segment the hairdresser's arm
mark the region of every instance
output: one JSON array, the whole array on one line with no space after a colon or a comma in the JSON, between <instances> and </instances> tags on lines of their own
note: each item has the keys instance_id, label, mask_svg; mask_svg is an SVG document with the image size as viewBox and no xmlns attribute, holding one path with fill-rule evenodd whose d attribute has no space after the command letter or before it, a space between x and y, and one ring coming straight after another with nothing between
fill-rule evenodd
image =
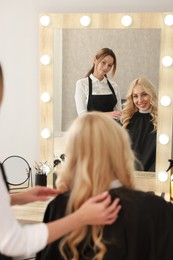
<instances>
[{"instance_id":1,"label":"hairdresser's arm","mask_svg":"<svg viewBox=\"0 0 173 260\"><path fill-rule=\"evenodd\" d=\"M75 95L75 99L76 109L79 116L81 114L87 112L87 107L86 103L87 97L85 93L84 86L84 82L83 84L82 80L78 80L76 84Z\"/></svg>"},{"instance_id":2,"label":"hairdresser's arm","mask_svg":"<svg viewBox=\"0 0 173 260\"><path fill-rule=\"evenodd\" d=\"M46 187L41 186L37 186L35 187L30 189L24 192L20 193L15 193L10 195L11 197L11 205L17 205L15 204L21 205L26 204L31 202L40 201L44 201L48 200L49 196L52 196L60 194L60 191Z\"/></svg>"},{"instance_id":3,"label":"hairdresser's arm","mask_svg":"<svg viewBox=\"0 0 173 260\"><path fill-rule=\"evenodd\" d=\"M49 234L48 239L48 243L50 243L56 239L57 239L67 233L77 228L79 228L85 225L100 225L111 224L117 219L119 211L120 211L121 207L121 206L117 204L119 203L119 199L113 200L115 201L111 204L110 205L111 201L110 195L106 192L105 192L88 200L87 202L82 205L80 209L64 218L60 219L57 221L51 222L47 224L48 226Z\"/></svg>"},{"instance_id":4,"label":"hairdresser's arm","mask_svg":"<svg viewBox=\"0 0 173 260\"><path fill-rule=\"evenodd\" d=\"M44 248L46 244L48 236L48 231L47 226L43 223L28 225L21 226L19 222L16 219L12 210L11 203L11 199L5 185L0 173L0 252L5 255L13 257L22 256L28 256Z\"/></svg>"},{"instance_id":5,"label":"hairdresser's arm","mask_svg":"<svg viewBox=\"0 0 173 260\"><path fill-rule=\"evenodd\" d=\"M83 225L86 223L94 223L96 220L101 223L108 223L116 218L116 214L115 205L108 207L108 199L99 205L96 205L96 203L92 203L92 199L89 203L91 207L83 208L88 205L83 205L77 214L77 212L72 215L73 216L69 215L65 220L57 220L56 222L47 224L43 223L28 225L21 226L19 222L15 218L15 217L11 208L11 199L4 183L0 174L0 252L6 255L14 257L21 256L28 256L33 254L41 250L45 247L47 243L59 238L60 236L81 225L79 222L81 221ZM88 211L86 217L84 214L85 210L90 210L90 214ZM97 216L98 212L102 212L101 216Z\"/></svg>"}]
</instances>

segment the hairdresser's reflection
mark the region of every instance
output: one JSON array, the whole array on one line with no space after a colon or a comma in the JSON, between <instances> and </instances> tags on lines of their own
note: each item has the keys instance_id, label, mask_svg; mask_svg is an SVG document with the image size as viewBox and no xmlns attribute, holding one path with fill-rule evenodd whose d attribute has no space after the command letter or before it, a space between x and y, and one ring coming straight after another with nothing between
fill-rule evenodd
<instances>
[{"instance_id":1,"label":"hairdresser's reflection","mask_svg":"<svg viewBox=\"0 0 173 260\"><path fill-rule=\"evenodd\" d=\"M113 77L116 71L116 67L117 63L115 53L111 49L107 48L103 48L98 51L93 60L93 66L87 74L85 78L78 80L76 84L75 99L76 107L78 115L85 113L88 111L98 111L103 112L108 114L111 118L119 120L121 113L122 108L121 105L121 98L119 88L115 82L108 80L108 73L112 72Z\"/></svg>"}]
</instances>

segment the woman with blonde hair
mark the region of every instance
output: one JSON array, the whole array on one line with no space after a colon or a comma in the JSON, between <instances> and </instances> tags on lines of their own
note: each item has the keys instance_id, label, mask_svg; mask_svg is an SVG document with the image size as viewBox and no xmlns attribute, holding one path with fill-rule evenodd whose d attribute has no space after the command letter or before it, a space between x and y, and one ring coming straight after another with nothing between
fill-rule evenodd
<instances>
[{"instance_id":1,"label":"woman with blonde hair","mask_svg":"<svg viewBox=\"0 0 173 260\"><path fill-rule=\"evenodd\" d=\"M145 78L137 78L131 82L126 98L126 102L123 105L122 122L123 126L127 129L130 135L132 142L132 149L134 150L135 154L142 166L142 168L138 163L138 167L136 164L136 171L141 169L145 171L155 171L156 149L156 143L157 121L158 110L157 107L157 92L155 87L152 82Z\"/></svg>"},{"instance_id":2,"label":"woman with blonde hair","mask_svg":"<svg viewBox=\"0 0 173 260\"><path fill-rule=\"evenodd\" d=\"M103 113L99 112L92 112L79 116L73 123L68 132L66 142L66 159L64 163L58 171L57 188L65 192L49 203L44 218L44 222L48 222L60 218L71 213L79 208L81 204L91 196L95 195L105 190L109 189L112 199L119 197L122 208L116 222L109 226L89 226L76 229L64 237L48 246L38 254L36 259L46 260L50 259L59 260L63 259L68 260L128 260L155 260L172 259L173 255L172 245L173 241L173 211L172 206L168 204L161 198L148 193L134 190L134 155L131 149L128 133L119 124Z\"/></svg>"}]
</instances>

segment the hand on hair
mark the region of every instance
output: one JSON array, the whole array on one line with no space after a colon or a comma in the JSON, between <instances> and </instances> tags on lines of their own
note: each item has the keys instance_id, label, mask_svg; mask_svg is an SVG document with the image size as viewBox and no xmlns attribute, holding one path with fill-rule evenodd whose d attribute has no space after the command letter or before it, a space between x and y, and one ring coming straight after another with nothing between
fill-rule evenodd
<instances>
[{"instance_id":1,"label":"hand on hair","mask_svg":"<svg viewBox=\"0 0 173 260\"><path fill-rule=\"evenodd\" d=\"M108 192L105 192L103 193L91 198L84 203L79 210L80 212L81 210L81 218L86 224L91 225L101 225L112 224L117 219L119 211L120 211L122 205L118 205L120 200L117 197L111 204L111 197Z\"/></svg>"},{"instance_id":2,"label":"hand on hair","mask_svg":"<svg viewBox=\"0 0 173 260\"><path fill-rule=\"evenodd\" d=\"M108 115L114 119L119 120L122 114L122 112L117 110L113 110L115 111L107 112L106 112Z\"/></svg>"}]
</instances>

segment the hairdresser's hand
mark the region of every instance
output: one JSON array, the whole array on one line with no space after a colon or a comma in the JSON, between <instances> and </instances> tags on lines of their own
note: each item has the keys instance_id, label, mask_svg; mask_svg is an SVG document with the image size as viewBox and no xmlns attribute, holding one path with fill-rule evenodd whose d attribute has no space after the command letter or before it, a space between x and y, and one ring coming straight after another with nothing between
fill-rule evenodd
<instances>
[{"instance_id":1,"label":"hairdresser's hand","mask_svg":"<svg viewBox=\"0 0 173 260\"><path fill-rule=\"evenodd\" d=\"M57 195L61 193L59 190L53 189L46 187L41 186L37 186L35 187L30 189L26 191L21 193L11 194L11 204L13 205L17 204L19 205L26 204L31 202L40 201L45 201L49 199L49 196L53 196Z\"/></svg>"},{"instance_id":2,"label":"hairdresser's hand","mask_svg":"<svg viewBox=\"0 0 173 260\"><path fill-rule=\"evenodd\" d=\"M107 112L106 112L110 117L114 119L119 120L122 114L122 112L117 110L113 110L115 111Z\"/></svg>"},{"instance_id":3,"label":"hairdresser's hand","mask_svg":"<svg viewBox=\"0 0 173 260\"><path fill-rule=\"evenodd\" d=\"M82 220L88 225L102 225L111 224L117 219L119 211L120 211L121 207L122 206L117 204L119 204L119 198L115 199L111 204L111 197L108 192L103 193L91 198L84 203L79 210L81 214L81 220Z\"/></svg>"}]
</instances>

